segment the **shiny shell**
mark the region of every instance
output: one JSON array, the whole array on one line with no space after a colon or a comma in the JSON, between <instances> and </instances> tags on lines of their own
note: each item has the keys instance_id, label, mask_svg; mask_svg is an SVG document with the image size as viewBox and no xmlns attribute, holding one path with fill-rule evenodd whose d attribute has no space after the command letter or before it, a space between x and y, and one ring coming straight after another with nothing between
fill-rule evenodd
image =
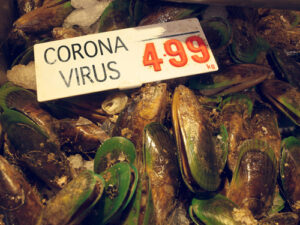
<instances>
[{"instance_id":1,"label":"shiny shell","mask_svg":"<svg viewBox=\"0 0 300 225\"><path fill-rule=\"evenodd\" d=\"M184 86L180 85L175 90L172 103L172 114L173 126L175 133L178 151L178 155L179 163L183 179L188 188L194 192L207 191L215 191L219 186L221 181L217 154L211 132L207 126L208 121L204 114L200 104L192 91Z\"/></svg>"},{"instance_id":2,"label":"shiny shell","mask_svg":"<svg viewBox=\"0 0 300 225\"><path fill-rule=\"evenodd\" d=\"M80 223L91 209L99 200L103 193L105 185L104 179L100 176L95 174L91 171L86 171L82 172L74 179L67 184L61 191L57 193L55 197L48 202L46 207L43 212L43 221L41 224L45 225L48 224L54 225L69 224L76 225Z\"/></svg>"},{"instance_id":3,"label":"shiny shell","mask_svg":"<svg viewBox=\"0 0 300 225\"><path fill-rule=\"evenodd\" d=\"M300 142L299 138L293 137L292 136L287 138L282 141L282 151L280 167L280 173L282 185L284 192L285 197L292 208L294 210L297 212L300 212L300 190L299 186L300 178Z\"/></svg>"},{"instance_id":4,"label":"shiny shell","mask_svg":"<svg viewBox=\"0 0 300 225\"><path fill-rule=\"evenodd\" d=\"M252 139L243 142L240 147L240 152L237 166L236 166L227 196L231 200L241 207L245 207L250 209L255 217L256 218L260 218L266 214L271 207L273 201L276 181L277 167L275 154L266 142L258 140Z\"/></svg>"}]
</instances>

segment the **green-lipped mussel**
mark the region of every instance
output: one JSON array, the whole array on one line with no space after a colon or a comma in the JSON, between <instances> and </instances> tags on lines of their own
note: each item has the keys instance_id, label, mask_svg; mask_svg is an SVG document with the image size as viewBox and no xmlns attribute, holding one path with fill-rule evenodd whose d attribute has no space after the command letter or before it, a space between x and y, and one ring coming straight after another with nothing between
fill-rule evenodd
<instances>
[{"instance_id":1,"label":"green-lipped mussel","mask_svg":"<svg viewBox=\"0 0 300 225\"><path fill-rule=\"evenodd\" d=\"M273 75L273 73L271 69L265 66L253 64L240 64L236 65L232 65L212 74L208 74L197 77L192 78L189 82L189 87L193 89L199 89L200 93L206 96L210 96L215 95L224 96L233 93L241 91L247 88L253 87Z\"/></svg>"},{"instance_id":2,"label":"green-lipped mussel","mask_svg":"<svg viewBox=\"0 0 300 225\"><path fill-rule=\"evenodd\" d=\"M216 191L218 188L221 182L220 174L224 167L224 163L222 163L222 157L225 153L221 151L218 152L214 141L212 133L208 126L208 118L196 97L191 90L181 84L175 90L172 103L172 116L173 126L177 143L179 164L183 179L185 183L191 191L196 192Z\"/></svg>"},{"instance_id":3,"label":"green-lipped mussel","mask_svg":"<svg viewBox=\"0 0 300 225\"><path fill-rule=\"evenodd\" d=\"M297 125L299 126L300 124L300 92L299 90L288 83L278 80L267 80L261 84L260 87L261 92L270 100L272 104L282 112L293 122Z\"/></svg>"},{"instance_id":4,"label":"green-lipped mussel","mask_svg":"<svg viewBox=\"0 0 300 225\"><path fill-rule=\"evenodd\" d=\"M100 174L104 178L105 182L104 196L96 204L93 208L90 215L86 219L86 223L99 224L106 224L110 221L114 220L120 216L122 211L126 208L134 194L137 184L138 174L136 169L131 165L125 162L121 162L115 164Z\"/></svg>"},{"instance_id":5,"label":"green-lipped mussel","mask_svg":"<svg viewBox=\"0 0 300 225\"><path fill-rule=\"evenodd\" d=\"M222 122L226 128L228 133L228 151L227 164L230 170L234 172L238 159L239 155L239 151L238 147L244 140L248 139L250 134L248 121L251 116L253 108L253 102L250 98L245 95L235 94L224 99L221 104L221 118Z\"/></svg>"},{"instance_id":6,"label":"green-lipped mussel","mask_svg":"<svg viewBox=\"0 0 300 225\"><path fill-rule=\"evenodd\" d=\"M145 127L144 134L144 150L146 166L146 172L149 177L153 202L153 206L155 215L155 223L159 225L168 224L172 224L175 222L169 220L173 218L171 215L178 204L178 196L180 185L180 172L176 155L177 154L175 141L166 128L158 123L150 123Z\"/></svg>"},{"instance_id":7,"label":"green-lipped mussel","mask_svg":"<svg viewBox=\"0 0 300 225\"><path fill-rule=\"evenodd\" d=\"M60 225L65 224L76 225L80 223L99 200L103 193L105 185L105 181L100 175L96 174L91 171L86 170L81 172L78 176L71 181L49 201L43 211L42 221L36 224L39 225Z\"/></svg>"},{"instance_id":8,"label":"green-lipped mussel","mask_svg":"<svg viewBox=\"0 0 300 225\"><path fill-rule=\"evenodd\" d=\"M300 176L300 162L299 164L300 156L300 139L292 136L287 138L282 141L282 147L280 167L280 172L281 182L284 194L288 202L292 209L296 212L300 212L300 190L299 186Z\"/></svg>"},{"instance_id":9,"label":"green-lipped mussel","mask_svg":"<svg viewBox=\"0 0 300 225\"><path fill-rule=\"evenodd\" d=\"M240 150L238 162L234 172L227 196L231 200L236 203L240 207L244 207L249 208L255 217L256 218L260 218L266 215L272 205L276 183L277 169L277 164L275 155L272 149L268 144L268 143L260 140L250 139L245 141L239 146Z\"/></svg>"},{"instance_id":10,"label":"green-lipped mussel","mask_svg":"<svg viewBox=\"0 0 300 225\"><path fill-rule=\"evenodd\" d=\"M121 91L126 98L118 111L109 112L102 106L103 100L113 96L116 90L74 97L41 104L37 102L35 93L9 84L3 85L0 90L0 138L3 154L9 162L24 172L24 178L0 159L5 168L1 170L0 224L107 224L139 225L156 224L188 225L192 223L186 212L192 200L191 212L195 223L204 224L244 224L297 224L299 219L298 213L297 184L298 175L293 163L297 161L295 146L284 140L282 148L280 194L275 184L281 138L291 134L299 139L299 128L292 124L292 130L279 133L277 121L285 117L269 105L264 103L267 99L257 95L263 93L281 103L294 114L291 118L298 124L298 94L292 94L282 103L281 84L267 86L279 71L283 74L280 79L284 79L297 86L297 63L279 53L275 47L296 55L299 51L299 13L264 9L251 9L232 7L217 8L204 5L172 3L156 1L113 0L92 27L60 27L64 19L73 9L67 0L17 0L23 13L26 2L29 12L16 21L7 43L8 66L19 63L26 64L33 59L33 44L63 38L135 26L176 20L195 16L199 19L221 72L199 75L191 79L183 78L145 85L140 89ZM74 154L80 155L83 164L94 162L94 172L85 170L81 165L75 168ZM253 220L247 223L245 213L252 214L260 221ZM188 79L194 91L184 88ZM179 171L186 185L179 185ZM270 47L269 62L265 56L265 51ZM107 101L106 107L114 108L113 102ZM258 94L256 85L264 81ZM236 149L236 163L231 154ZM267 33L279 34L275 37L268 37ZM173 142L171 134L175 136L177 147ZM83 8L90 3L82 0ZM219 195L219 193L229 196L231 200ZM274 32L277 24L282 25ZM287 86L287 90L296 90ZM70 156L70 165L66 156ZM249 63L237 65L232 63ZM18 58L13 57L21 52ZM264 40L273 41L268 44ZM26 185L25 178L30 184Z\"/></svg>"},{"instance_id":11,"label":"green-lipped mussel","mask_svg":"<svg viewBox=\"0 0 300 225\"><path fill-rule=\"evenodd\" d=\"M300 75L299 77L300 70L300 66L297 62L296 60L291 57L288 56L284 51L284 50L274 48L269 51L268 56L270 63L276 74L279 78L285 81L290 83L293 86L299 89L300 87Z\"/></svg>"},{"instance_id":12,"label":"green-lipped mussel","mask_svg":"<svg viewBox=\"0 0 300 225\"><path fill-rule=\"evenodd\" d=\"M36 224L41 218L42 206L39 194L37 192L26 180L23 176L14 166L10 165L4 157L0 155L0 206L1 212L5 214L6 219L6 223L11 224L21 225Z\"/></svg>"},{"instance_id":13,"label":"green-lipped mussel","mask_svg":"<svg viewBox=\"0 0 300 225\"><path fill-rule=\"evenodd\" d=\"M212 198L205 199L201 199L193 198L191 204L189 211L191 217L196 224L201 224L203 223L207 225L237 225L241 223L234 218L233 211L239 208L239 206L221 194L218 194Z\"/></svg>"}]
</instances>

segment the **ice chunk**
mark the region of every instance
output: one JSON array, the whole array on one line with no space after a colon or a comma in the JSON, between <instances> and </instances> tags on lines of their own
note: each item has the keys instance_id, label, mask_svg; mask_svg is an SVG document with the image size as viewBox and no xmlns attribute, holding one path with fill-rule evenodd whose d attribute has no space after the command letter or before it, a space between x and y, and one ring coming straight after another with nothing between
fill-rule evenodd
<instances>
[{"instance_id":1,"label":"ice chunk","mask_svg":"<svg viewBox=\"0 0 300 225\"><path fill-rule=\"evenodd\" d=\"M71 27L75 26L84 27L88 27L95 23L100 17L103 12L110 2L111 1L101 1L87 8L82 9L84 8L74 10L65 20L63 26L68 28Z\"/></svg>"},{"instance_id":2,"label":"ice chunk","mask_svg":"<svg viewBox=\"0 0 300 225\"><path fill-rule=\"evenodd\" d=\"M26 89L29 89L36 90L36 83L35 66L34 61L31 61L28 65L24 65L20 64L15 66L10 70L7 71L7 79L17 85L22 87Z\"/></svg>"}]
</instances>

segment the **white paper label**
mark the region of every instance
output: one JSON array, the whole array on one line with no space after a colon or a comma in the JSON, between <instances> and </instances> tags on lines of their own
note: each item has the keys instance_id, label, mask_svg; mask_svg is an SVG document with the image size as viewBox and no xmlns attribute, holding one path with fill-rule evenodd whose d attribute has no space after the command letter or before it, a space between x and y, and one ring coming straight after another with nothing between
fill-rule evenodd
<instances>
[{"instance_id":1,"label":"white paper label","mask_svg":"<svg viewBox=\"0 0 300 225\"><path fill-rule=\"evenodd\" d=\"M138 87L145 83L216 71L218 67L201 27L198 19L187 19L166 23L125 29L61 40L38 44L34 45L34 50L36 70L37 90L38 101L45 101L102 91L113 89L124 89Z\"/></svg>"}]
</instances>

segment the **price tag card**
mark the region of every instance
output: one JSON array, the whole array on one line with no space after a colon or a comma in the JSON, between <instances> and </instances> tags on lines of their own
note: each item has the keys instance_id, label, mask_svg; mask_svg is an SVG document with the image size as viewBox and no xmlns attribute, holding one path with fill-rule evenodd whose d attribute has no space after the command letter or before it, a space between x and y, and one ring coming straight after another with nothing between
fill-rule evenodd
<instances>
[{"instance_id":1,"label":"price tag card","mask_svg":"<svg viewBox=\"0 0 300 225\"><path fill-rule=\"evenodd\" d=\"M34 46L37 88L38 101L45 101L102 91L113 89L125 89L138 87L145 83L216 71L218 67L198 20L194 18L159 24L124 29L61 40L38 44Z\"/></svg>"}]
</instances>

